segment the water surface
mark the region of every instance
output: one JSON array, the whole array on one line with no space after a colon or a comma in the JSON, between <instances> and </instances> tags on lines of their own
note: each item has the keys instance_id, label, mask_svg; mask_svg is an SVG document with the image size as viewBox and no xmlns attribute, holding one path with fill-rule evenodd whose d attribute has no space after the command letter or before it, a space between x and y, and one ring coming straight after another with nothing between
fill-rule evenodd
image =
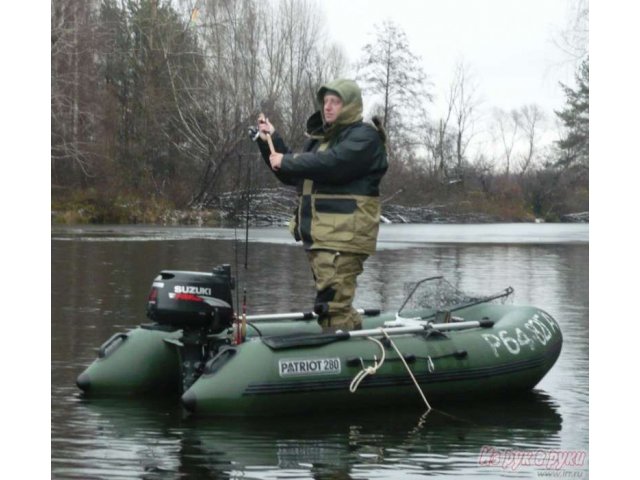
<instances>
[{"instance_id":1,"label":"water surface","mask_svg":"<svg viewBox=\"0 0 640 480\"><path fill-rule=\"evenodd\" d=\"M142 227L54 227L52 234L52 381L51 442L52 471L54 478L420 478L433 475L541 478L541 466L489 465L482 461L483 452L588 452L588 331L588 255L588 225L544 225L520 224L516 225L382 225L380 250L366 262L356 299L357 306L395 309L402 301L404 282L441 274L463 291L490 293L511 285L516 290L514 303L536 305L553 315L562 327L565 343L557 364L529 396L521 399L447 408L424 417L417 395L416 409L400 411L390 404L385 412L366 412L320 418L228 419L199 419L186 416L173 399L83 400L74 382L77 375L95 358L97 347L113 333L145 322L144 307L151 281L160 269L206 270L219 263L230 263L241 287L247 288L250 313L309 310L313 297L313 284L303 251L291 241L285 228L251 229L246 270L244 230L222 229ZM587 478L588 455L584 467L561 469L576 478Z\"/></svg>"}]
</instances>

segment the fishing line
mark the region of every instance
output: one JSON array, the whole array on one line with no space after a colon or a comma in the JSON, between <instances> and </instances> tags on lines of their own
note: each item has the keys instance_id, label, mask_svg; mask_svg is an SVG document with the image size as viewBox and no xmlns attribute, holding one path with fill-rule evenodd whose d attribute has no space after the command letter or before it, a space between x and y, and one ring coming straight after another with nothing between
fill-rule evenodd
<instances>
[{"instance_id":1,"label":"fishing line","mask_svg":"<svg viewBox=\"0 0 640 480\"><path fill-rule=\"evenodd\" d=\"M251 170L251 164L250 160L247 164L246 196L245 199L246 206L245 227L245 265L244 263L245 274L247 273L248 267L249 247L248 249L249 241L249 224L250 210ZM246 293L246 287L245 290Z\"/></svg>"},{"instance_id":2,"label":"fishing line","mask_svg":"<svg viewBox=\"0 0 640 480\"><path fill-rule=\"evenodd\" d=\"M236 279L236 297L235 301L236 307L236 322L237 328L235 334L235 343L241 343L246 335L247 322L246 318L247 306L247 285L249 254L249 235L251 184L251 160L253 155L237 153L238 167L235 184L236 184L235 192L242 191L242 196L240 201L234 201L233 213L234 223L234 250ZM244 268L242 276L242 282L240 281L239 250L238 225L240 222L238 213L242 211L243 205L245 209L245 235ZM242 167L243 157L248 157L246 168L247 173L243 183L242 180ZM242 304L240 300L240 282L243 286L243 293Z\"/></svg>"},{"instance_id":3,"label":"fishing line","mask_svg":"<svg viewBox=\"0 0 640 480\"><path fill-rule=\"evenodd\" d=\"M239 284L239 267L238 246L237 223L235 220L237 217L238 207L237 202L234 202L234 242L235 271ZM236 186L235 191L238 191L240 186L241 170L242 155L238 153L238 171L236 177ZM239 289L236 285L236 307L235 311L239 312L240 308Z\"/></svg>"},{"instance_id":4,"label":"fishing line","mask_svg":"<svg viewBox=\"0 0 640 480\"><path fill-rule=\"evenodd\" d=\"M250 209L251 185L251 160L247 164L246 194L245 199L246 206L245 225L245 256L244 273L245 281L243 285L242 319L238 333L238 343L242 343L246 336L247 314L247 285L249 253L249 231Z\"/></svg>"}]
</instances>

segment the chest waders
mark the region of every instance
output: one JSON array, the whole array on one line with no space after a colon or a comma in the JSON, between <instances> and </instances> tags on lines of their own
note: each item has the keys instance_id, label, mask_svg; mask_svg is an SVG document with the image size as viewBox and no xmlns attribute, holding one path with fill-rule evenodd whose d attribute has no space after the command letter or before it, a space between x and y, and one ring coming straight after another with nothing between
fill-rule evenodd
<instances>
[{"instance_id":1,"label":"chest waders","mask_svg":"<svg viewBox=\"0 0 640 480\"><path fill-rule=\"evenodd\" d=\"M314 278L316 293L314 311L319 317L318 321L325 331L334 331L338 329L352 330L361 328L362 320L352 305L357 285L356 278L362 273L364 261L368 258L367 254L347 252L326 248L314 247L315 240L324 234L335 237L339 236L345 241L354 235L356 201L349 198L336 199L337 195L318 195L314 193L314 181L305 178L302 187L302 192L296 220L295 233L304 243L310 265ZM333 211L318 213L316 203L323 202L328 205L332 200L334 204ZM318 147L317 151L323 151L329 146L327 141ZM341 210L340 203L348 207ZM335 228L341 224L346 228Z\"/></svg>"}]
</instances>

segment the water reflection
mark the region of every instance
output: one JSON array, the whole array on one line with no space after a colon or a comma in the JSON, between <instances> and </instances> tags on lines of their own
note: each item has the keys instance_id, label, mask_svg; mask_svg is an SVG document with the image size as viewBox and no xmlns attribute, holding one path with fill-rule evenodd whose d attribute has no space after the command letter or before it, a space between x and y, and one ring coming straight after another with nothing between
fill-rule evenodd
<instances>
[{"instance_id":1,"label":"water reflection","mask_svg":"<svg viewBox=\"0 0 640 480\"><path fill-rule=\"evenodd\" d=\"M328 418L215 418L203 419L186 416L175 404L164 402L109 400L80 401L75 411L73 424L87 440L74 446L78 449L75 468L100 474L118 472L146 479L159 472L168 473L195 478L227 478L242 470L244 478L294 477L299 478L371 478L377 470L393 469L396 473L437 473L473 471L478 468L478 457L483 446L488 445L498 448L558 448L558 433L563 424L554 399L541 392L533 392L525 397L444 412L433 411L426 417L420 410L398 411L391 407L385 412L332 415Z\"/></svg>"}]
</instances>

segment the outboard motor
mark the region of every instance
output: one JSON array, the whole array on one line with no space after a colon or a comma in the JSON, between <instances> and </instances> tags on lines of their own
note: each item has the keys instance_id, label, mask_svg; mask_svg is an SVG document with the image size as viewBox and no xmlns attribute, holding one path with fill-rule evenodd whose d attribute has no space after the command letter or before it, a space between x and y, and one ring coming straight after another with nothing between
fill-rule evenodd
<instances>
[{"instance_id":1,"label":"outboard motor","mask_svg":"<svg viewBox=\"0 0 640 480\"><path fill-rule=\"evenodd\" d=\"M213 268L212 273L164 270L154 279L146 307L147 315L159 328L182 329L184 335L178 340L164 340L177 348L180 360L183 392L187 390L200 375L205 364L217 351L222 344L227 344L229 340L216 336L233 326L234 314L232 304L232 290L234 286L230 266L226 264Z\"/></svg>"},{"instance_id":2,"label":"outboard motor","mask_svg":"<svg viewBox=\"0 0 640 480\"><path fill-rule=\"evenodd\" d=\"M179 328L194 329L205 329L212 333L219 333L232 326L233 318L232 296L231 291L234 287L229 265L224 265L213 268L212 273L164 270L154 279L147 303L147 317L162 325L169 325Z\"/></svg>"}]
</instances>

